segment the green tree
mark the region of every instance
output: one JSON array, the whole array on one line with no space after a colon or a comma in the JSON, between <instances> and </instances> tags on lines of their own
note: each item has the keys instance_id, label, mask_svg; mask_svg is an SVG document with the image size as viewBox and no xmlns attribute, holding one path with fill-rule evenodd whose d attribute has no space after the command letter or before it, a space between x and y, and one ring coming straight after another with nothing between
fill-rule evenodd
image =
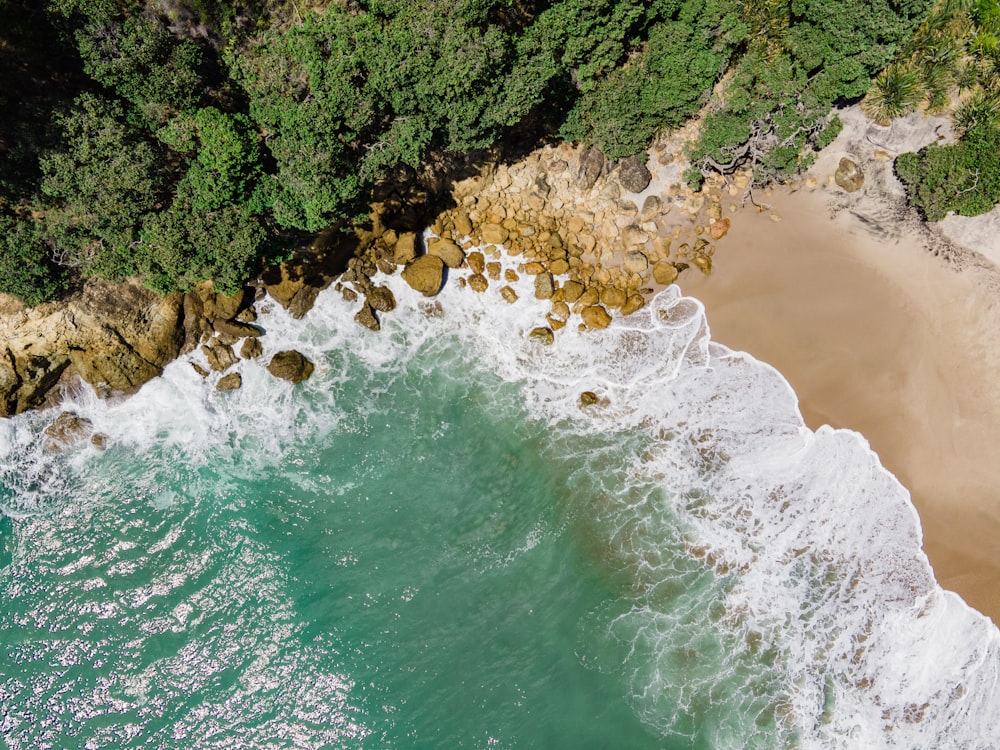
<instances>
[{"instance_id":1,"label":"green tree","mask_svg":"<svg viewBox=\"0 0 1000 750\"><path fill-rule=\"evenodd\" d=\"M72 109L58 120L63 140L61 147L47 152L41 157L42 191L49 202L44 221L44 231L60 263L112 279L120 279L134 271L130 261L131 249L137 239L137 230L144 216L156 208L165 193L164 156L144 133L127 122L123 109L118 103L85 93L75 101Z\"/></svg>"}]
</instances>

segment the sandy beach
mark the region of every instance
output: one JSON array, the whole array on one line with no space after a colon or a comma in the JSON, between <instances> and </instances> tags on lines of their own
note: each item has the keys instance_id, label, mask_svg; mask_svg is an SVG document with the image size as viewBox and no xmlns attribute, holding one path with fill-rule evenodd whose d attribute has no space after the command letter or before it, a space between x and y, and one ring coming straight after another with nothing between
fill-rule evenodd
<instances>
[{"instance_id":1,"label":"sandy beach","mask_svg":"<svg viewBox=\"0 0 1000 750\"><path fill-rule=\"evenodd\" d=\"M786 376L798 395L803 415L812 429L824 424L862 432L887 468L910 490L924 528L924 548L943 587L959 593L968 604L1000 622L1000 274L981 257L946 258L929 250L928 232L893 225L886 212L861 195L849 209L839 188L821 181L818 188L781 189L761 199L773 208L760 213L751 206L733 215L731 234L719 243L711 277L689 271L681 277L682 290L703 300L714 339L770 363Z\"/></svg>"}]
</instances>

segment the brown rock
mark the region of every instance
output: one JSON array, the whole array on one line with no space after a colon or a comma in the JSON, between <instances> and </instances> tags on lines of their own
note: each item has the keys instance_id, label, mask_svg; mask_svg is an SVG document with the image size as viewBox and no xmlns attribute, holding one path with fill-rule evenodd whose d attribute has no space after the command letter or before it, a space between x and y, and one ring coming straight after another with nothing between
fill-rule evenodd
<instances>
[{"instance_id":1,"label":"brown rock","mask_svg":"<svg viewBox=\"0 0 1000 750\"><path fill-rule=\"evenodd\" d=\"M725 218L717 221L710 225L710 233L713 240L718 240L725 236L728 233L731 223L729 218Z\"/></svg>"},{"instance_id":2,"label":"brown rock","mask_svg":"<svg viewBox=\"0 0 1000 750\"><path fill-rule=\"evenodd\" d=\"M563 297L567 302L572 303L578 300L584 291L584 286L581 282L574 280L567 280L562 286Z\"/></svg>"},{"instance_id":3,"label":"brown rock","mask_svg":"<svg viewBox=\"0 0 1000 750\"><path fill-rule=\"evenodd\" d=\"M648 259L644 252L637 250L633 250L626 253L623 260L623 266L627 272L641 274L646 272L648 268Z\"/></svg>"},{"instance_id":4,"label":"brown rock","mask_svg":"<svg viewBox=\"0 0 1000 750\"><path fill-rule=\"evenodd\" d=\"M267 367L268 371L274 376L295 383L305 380L310 377L314 370L313 363L296 350L287 350L276 353Z\"/></svg>"},{"instance_id":5,"label":"brown rock","mask_svg":"<svg viewBox=\"0 0 1000 750\"><path fill-rule=\"evenodd\" d=\"M568 319L570 315L570 309L568 304L564 300L554 301L552 308L552 314L558 319L564 321Z\"/></svg>"},{"instance_id":6,"label":"brown rock","mask_svg":"<svg viewBox=\"0 0 1000 750\"><path fill-rule=\"evenodd\" d=\"M608 327L612 320L605 308L599 305L592 305L584 308L581 312L581 316L585 325L590 328L597 329L603 329Z\"/></svg>"},{"instance_id":7,"label":"brown rock","mask_svg":"<svg viewBox=\"0 0 1000 750\"><path fill-rule=\"evenodd\" d=\"M844 157L840 161L834 176L836 183L847 192L854 192L861 188L864 182L864 174L860 166L851 159Z\"/></svg>"},{"instance_id":8,"label":"brown rock","mask_svg":"<svg viewBox=\"0 0 1000 750\"><path fill-rule=\"evenodd\" d=\"M486 264L486 271L489 278L493 280L500 280L500 274L502 267L500 263L494 261Z\"/></svg>"},{"instance_id":9,"label":"brown rock","mask_svg":"<svg viewBox=\"0 0 1000 750\"><path fill-rule=\"evenodd\" d=\"M534 275L541 274L546 272L546 267L541 263L536 261L532 261L524 265L524 270L526 273Z\"/></svg>"},{"instance_id":10,"label":"brown rock","mask_svg":"<svg viewBox=\"0 0 1000 750\"><path fill-rule=\"evenodd\" d=\"M399 236L394 248L393 259L397 265L405 265L415 259L417 255L416 250L416 235L412 232L408 232Z\"/></svg>"},{"instance_id":11,"label":"brown rock","mask_svg":"<svg viewBox=\"0 0 1000 750\"><path fill-rule=\"evenodd\" d=\"M518 300L518 296L515 290L509 286L504 286L499 290L501 295L505 301L512 304Z\"/></svg>"},{"instance_id":12,"label":"brown rock","mask_svg":"<svg viewBox=\"0 0 1000 750\"><path fill-rule=\"evenodd\" d=\"M381 312L389 312L396 308L396 301L392 292L388 287L373 287L366 290L366 300L373 310Z\"/></svg>"},{"instance_id":13,"label":"brown rock","mask_svg":"<svg viewBox=\"0 0 1000 750\"><path fill-rule=\"evenodd\" d=\"M655 195L649 195L644 200L639 219L643 222L651 221L661 213L662 207L662 203L659 197Z\"/></svg>"},{"instance_id":14,"label":"brown rock","mask_svg":"<svg viewBox=\"0 0 1000 750\"><path fill-rule=\"evenodd\" d=\"M518 281L519 277L517 273L514 269L507 269L504 273L504 279L509 282L513 283Z\"/></svg>"},{"instance_id":15,"label":"brown rock","mask_svg":"<svg viewBox=\"0 0 1000 750\"><path fill-rule=\"evenodd\" d=\"M474 291L481 293L486 291L489 285L485 276L477 273L470 276L468 280L469 287Z\"/></svg>"},{"instance_id":16,"label":"brown rock","mask_svg":"<svg viewBox=\"0 0 1000 750\"><path fill-rule=\"evenodd\" d=\"M379 320L375 315L372 306L366 301L354 317L355 321L361 325L373 331L379 331L381 328Z\"/></svg>"},{"instance_id":17,"label":"brown rock","mask_svg":"<svg viewBox=\"0 0 1000 750\"><path fill-rule=\"evenodd\" d=\"M535 278L535 297L538 299L549 299L553 296L554 290L553 282L551 274L547 272L539 273Z\"/></svg>"},{"instance_id":18,"label":"brown rock","mask_svg":"<svg viewBox=\"0 0 1000 750\"><path fill-rule=\"evenodd\" d=\"M481 274L484 272L485 266L485 259L482 253L478 251L475 251L468 254L466 260L469 266L474 273Z\"/></svg>"},{"instance_id":19,"label":"brown rock","mask_svg":"<svg viewBox=\"0 0 1000 750\"><path fill-rule=\"evenodd\" d=\"M473 228L468 214L463 211L460 211L455 214L454 223L455 232L460 236L471 236L473 232Z\"/></svg>"},{"instance_id":20,"label":"brown rock","mask_svg":"<svg viewBox=\"0 0 1000 750\"><path fill-rule=\"evenodd\" d=\"M483 244L489 244L502 245L507 239L509 235L508 230L498 224L492 223L485 223L480 226L480 236Z\"/></svg>"},{"instance_id":21,"label":"brown rock","mask_svg":"<svg viewBox=\"0 0 1000 750\"><path fill-rule=\"evenodd\" d=\"M529 337L540 342L544 345L551 345L554 341L554 335L552 329L545 327L536 327L529 332Z\"/></svg>"},{"instance_id":22,"label":"brown rock","mask_svg":"<svg viewBox=\"0 0 1000 750\"><path fill-rule=\"evenodd\" d=\"M412 288L428 297L433 297L440 291L444 277L444 263L439 257L431 255L425 255L419 257L407 264L402 273L402 277Z\"/></svg>"},{"instance_id":23,"label":"brown rock","mask_svg":"<svg viewBox=\"0 0 1000 750\"><path fill-rule=\"evenodd\" d=\"M240 356L244 359L255 359L263 354L263 350L260 338L246 338L240 348Z\"/></svg>"},{"instance_id":24,"label":"brown rock","mask_svg":"<svg viewBox=\"0 0 1000 750\"><path fill-rule=\"evenodd\" d=\"M699 268L702 272L707 275L711 273L712 267L712 258L706 255L697 255L692 258L692 264Z\"/></svg>"},{"instance_id":25,"label":"brown rock","mask_svg":"<svg viewBox=\"0 0 1000 750\"><path fill-rule=\"evenodd\" d=\"M428 254L434 256L441 258L446 265L451 268L456 268L460 267L465 259L464 253L459 246L449 240L435 238L428 241Z\"/></svg>"},{"instance_id":26,"label":"brown rock","mask_svg":"<svg viewBox=\"0 0 1000 750\"><path fill-rule=\"evenodd\" d=\"M599 398L594 392L588 391L580 392L579 399L580 407L585 407L595 405L599 403Z\"/></svg>"},{"instance_id":27,"label":"brown rock","mask_svg":"<svg viewBox=\"0 0 1000 750\"><path fill-rule=\"evenodd\" d=\"M639 193L646 189L651 180L651 175L643 160L636 156L631 156L622 160L619 167L619 181L622 187L631 192L635 193Z\"/></svg>"},{"instance_id":28,"label":"brown rock","mask_svg":"<svg viewBox=\"0 0 1000 750\"><path fill-rule=\"evenodd\" d=\"M673 264L666 262L659 262L653 268L653 277L657 284L669 285L674 283L679 275L678 270Z\"/></svg>"},{"instance_id":29,"label":"brown rock","mask_svg":"<svg viewBox=\"0 0 1000 750\"><path fill-rule=\"evenodd\" d=\"M556 275L561 275L567 273L570 267L568 261L561 259L552 261L549 265L549 270Z\"/></svg>"},{"instance_id":30,"label":"brown rock","mask_svg":"<svg viewBox=\"0 0 1000 750\"><path fill-rule=\"evenodd\" d=\"M621 307L621 312L623 316L628 316L641 309L645 306L645 300L641 294L632 294L627 297L625 304Z\"/></svg>"},{"instance_id":31,"label":"brown rock","mask_svg":"<svg viewBox=\"0 0 1000 750\"><path fill-rule=\"evenodd\" d=\"M577 186L583 190L590 190L596 183L602 172L605 165L605 158L602 152L592 145L583 151L580 156L578 173L576 179Z\"/></svg>"},{"instance_id":32,"label":"brown rock","mask_svg":"<svg viewBox=\"0 0 1000 750\"><path fill-rule=\"evenodd\" d=\"M104 433L94 433L90 439L92 445L99 450L106 450L110 439L108 435Z\"/></svg>"},{"instance_id":33,"label":"brown rock","mask_svg":"<svg viewBox=\"0 0 1000 750\"><path fill-rule=\"evenodd\" d=\"M199 375L203 378L207 377L210 371L206 369L199 364L195 362L191 362L192 369ZM259 339L247 339L247 341L256 341L259 343Z\"/></svg>"},{"instance_id":34,"label":"brown rock","mask_svg":"<svg viewBox=\"0 0 1000 750\"><path fill-rule=\"evenodd\" d=\"M255 338L262 335L262 331L255 326L234 320L221 319L217 319L212 322L212 326L216 332L222 336L231 336L233 341L243 338Z\"/></svg>"},{"instance_id":35,"label":"brown rock","mask_svg":"<svg viewBox=\"0 0 1000 750\"><path fill-rule=\"evenodd\" d=\"M231 346L221 342L217 339L213 339L200 348L205 355L212 370L221 372L226 370L238 361Z\"/></svg>"},{"instance_id":36,"label":"brown rock","mask_svg":"<svg viewBox=\"0 0 1000 750\"><path fill-rule=\"evenodd\" d=\"M216 384L216 389L219 391L230 391L239 389L242 385L242 379L241 374L237 372L233 372L221 377Z\"/></svg>"},{"instance_id":37,"label":"brown rock","mask_svg":"<svg viewBox=\"0 0 1000 750\"><path fill-rule=\"evenodd\" d=\"M608 308L618 308L624 306L627 296L625 291L616 287L608 287L601 291L600 298L601 302Z\"/></svg>"},{"instance_id":38,"label":"brown rock","mask_svg":"<svg viewBox=\"0 0 1000 750\"><path fill-rule=\"evenodd\" d=\"M344 300L350 303L356 302L358 298L357 292L353 289L345 286L341 290L341 294Z\"/></svg>"},{"instance_id":39,"label":"brown rock","mask_svg":"<svg viewBox=\"0 0 1000 750\"><path fill-rule=\"evenodd\" d=\"M598 303L600 298L599 291L593 287L587 287L577 300L577 303L583 307L594 305Z\"/></svg>"}]
</instances>

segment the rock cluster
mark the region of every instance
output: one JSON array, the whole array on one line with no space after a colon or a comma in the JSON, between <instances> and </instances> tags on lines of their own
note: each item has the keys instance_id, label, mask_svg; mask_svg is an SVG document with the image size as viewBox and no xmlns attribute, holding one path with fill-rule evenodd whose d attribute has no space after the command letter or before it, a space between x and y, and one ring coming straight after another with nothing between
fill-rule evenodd
<instances>
[{"instance_id":1,"label":"rock cluster","mask_svg":"<svg viewBox=\"0 0 1000 750\"><path fill-rule=\"evenodd\" d=\"M429 297L436 295L451 272L458 272L459 283L475 292L483 292L496 283L503 298L512 304L519 296L510 284L526 274L534 277L534 297L551 302L551 310L531 335L544 341L541 330L558 331L578 315L580 326L599 329L610 324L612 314L628 315L642 308L653 288L674 283L680 272L692 265L709 274L714 246L728 231L730 221L722 216L723 188L736 189L720 180L698 195L677 184L665 186L652 183L652 174L643 160L634 157L612 166L596 148L577 149L566 145L542 148L514 165L501 165L481 175L467 190L460 183L451 195L456 207L440 213L431 225L425 249L418 236L387 230L376 232L366 260L359 260L341 280L357 287L349 292L370 295L363 265L384 270L382 259L403 266L402 277L411 287ZM518 263L502 276L501 254ZM363 308L358 321L375 328Z\"/></svg>"}]
</instances>

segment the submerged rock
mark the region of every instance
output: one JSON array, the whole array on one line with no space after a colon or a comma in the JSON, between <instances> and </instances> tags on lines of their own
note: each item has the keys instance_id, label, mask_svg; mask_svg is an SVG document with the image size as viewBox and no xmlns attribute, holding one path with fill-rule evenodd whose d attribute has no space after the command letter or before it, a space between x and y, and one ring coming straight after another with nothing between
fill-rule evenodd
<instances>
[{"instance_id":1,"label":"submerged rock","mask_svg":"<svg viewBox=\"0 0 1000 750\"><path fill-rule=\"evenodd\" d=\"M594 392L588 391L580 392L579 401L581 407L593 406L599 402L599 398Z\"/></svg>"},{"instance_id":2,"label":"submerged rock","mask_svg":"<svg viewBox=\"0 0 1000 750\"><path fill-rule=\"evenodd\" d=\"M545 327L536 327L530 331L529 336L531 338L538 341L544 345L551 345L554 341L554 335L552 329Z\"/></svg>"},{"instance_id":3,"label":"submerged rock","mask_svg":"<svg viewBox=\"0 0 1000 750\"><path fill-rule=\"evenodd\" d=\"M267 366L267 370L275 377L287 380L293 383L297 383L308 379L314 371L314 364L299 352L295 350L287 350L276 353Z\"/></svg>"},{"instance_id":4,"label":"submerged rock","mask_svg":"<svg viewBox=\"0 0 1000 750\"><path fill-rule=\"evenodd\" d=\"M93 423L88 419L81 417L73 412L62 412L44 431L45 439L43 445L44 449L51 452L60 452L80 443L91 437L93 430Z\"/></svg>"}]
</instances>

